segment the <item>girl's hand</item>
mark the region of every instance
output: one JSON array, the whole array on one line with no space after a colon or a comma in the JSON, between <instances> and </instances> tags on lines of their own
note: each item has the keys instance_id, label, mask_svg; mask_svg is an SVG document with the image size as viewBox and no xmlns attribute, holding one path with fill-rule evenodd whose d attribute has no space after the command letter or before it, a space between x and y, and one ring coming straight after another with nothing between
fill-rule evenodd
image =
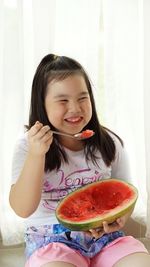
<instances>
[{"instance_id":1,"label":"girl's hand","mask_svg":"<svg viewBox=\"0 0 150 267\"><path fill-rule=\"evenodd\" d=\"M106 223L108 222L106 221L103 222L103 226L101 228L91 229L89 230L88 234L89 234L93 237L97 239L104 235L104 234L113 232L118 231L124 227L128 219L131 215L133 211L133 207L130 211L123 216L119 218L114 222L110 224Z\"/></svg>"},{"instance_id":2,"label":"girl's hand","mask_svg":"<svg viewBox=\"0 0 150 267\"><path fill-rule=\"evenodd\" d=\"M53 137L51 131L49 131L50 129L49 125L43 126L43 124L37 121L30 129L28 132L29 150L30 153L36 155L45 155L49 149L50 146L53 140Z\"/></svg>"},{"instance_id":3,"label":"girl's hand","mask_svg":"<svg viewBox=\"0 0 150 267\"><path fill-rule=\"evenodd\" d=\"M97 239L104 235L104 234L113 232L118 231L123 227L123 224L122 217L118 219L114 222L110 224L109 225L107 221L105 221L103 222L103 226L99 228L94 229L90 229L89 232L91 235L93 237Z\"/></svg>"}]
</instances>

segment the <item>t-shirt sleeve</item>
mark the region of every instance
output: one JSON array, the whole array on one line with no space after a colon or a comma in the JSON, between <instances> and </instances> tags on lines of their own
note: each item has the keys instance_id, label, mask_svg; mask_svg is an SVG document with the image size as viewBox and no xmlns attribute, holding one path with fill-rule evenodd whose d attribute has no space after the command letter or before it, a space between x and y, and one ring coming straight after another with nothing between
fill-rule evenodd
<instances>
[{"instance_id":1,"label":"t-shirt sleeve","mask_svg":"<svg viewBox=\"0 0 150 267\"><path fill-rule=\"evenodd\" d=\"M125 147L123 146L122 145L118 138L114 137L116 138L113 138L115 143L116 148L116 152L115 159L112 163L112 168L111 177L114 178L122 179L128 182L131 182L131 178L129 162L127 151Z\"/></svg>"},{"instance_id":2,"label":"t-shirt sleeve","mask_svg":"<svg viewBox=\"0 0 150 267\"><path fill-rule=\"evenodd\" d=\"M25 134L24 136L20 137L18 141L16 143L14 150L12 161L11 179L11 184L15 184L18 179L19 176L23 167L26 158L27 150L28 152L27 141L27 135Z\"/></svg>"}]
</instances>

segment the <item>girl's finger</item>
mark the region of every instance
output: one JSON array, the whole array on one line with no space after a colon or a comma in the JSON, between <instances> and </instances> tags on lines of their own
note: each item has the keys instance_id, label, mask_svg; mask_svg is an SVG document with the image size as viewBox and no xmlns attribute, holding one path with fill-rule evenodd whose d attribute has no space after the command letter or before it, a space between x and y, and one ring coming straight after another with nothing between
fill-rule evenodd
<instances>
[{"instance_id":1,"label":"girl's finger","mask_svg":"<svg viewBox=\"0 0 150 267\"><path fill-rule=\"evenodd\" d=\"M93 237L97 239L104 235L105 232L104 231L102 228L98 228L96 229L90 229L89 231Z\"/></svg>"},{"instance_id":2,"label":"girl's finger","mask_svg":"<svg viewBox=\"0 0 150 267\"><path fill-rule=\"evenodd\" d=\"M123 228L125 223L125 221L120 218L119 218L116 220L117 224L121 227L119 228Z\"/></svg>"},{"instance_id":3,"label":"girl's finger","mask_svg":"<svg viewBox=\"0 0 150 267\"><path fill-rule=\"evenodd\" d=\"M107 222L105 220L103 223L103 228L106 233L110 232L109 231L109 227Z\"/></svg>"},{"instance_id":4,"label":"girl's finger","mask_svg":"<svg viewBox=\"0 0 150 267\"><path fill-rule=\"evenodd\" d=\"M53 138L53 134L50 133L50 131L46 133L41 139L41 141L45 142L49 142L51 139L51 142Z\"/></svg>"},{"instance_id":5,"label":"girl's finger","mask_svg":"<svg viewBox=\"0 0 150 267\"><path fill-rule=\"evenodd\" d=\"M29 136L33 136L37 134L43 126L43 124L39 122L36 122L30 129L28 133L29 133Z\"/></svg>"},{"instance_id":6,"label":"girl's finger","mask_svg":"<svg viewBox=\"0 0 150 267\"><path fill-rule=\"evenodd\" d=\"M109 233L114 232L120 229L120 227L117 222L115 222L111 224L108 224L105 220L103 223L103 228L105 233Z\"/></svg>"},{"instance_id":7,"label":"girl's finger","mask_svg":"<svg viewBox=\"0 0 150 267\"><path fill-rule=\"evenodd\" d=\"M49 130L50 130L50 127L47 125L44 126L38 131L36 136L38 139L42 139L44 136L48 134L49 136L52 135Z\"/></svg>"}]
</instances>

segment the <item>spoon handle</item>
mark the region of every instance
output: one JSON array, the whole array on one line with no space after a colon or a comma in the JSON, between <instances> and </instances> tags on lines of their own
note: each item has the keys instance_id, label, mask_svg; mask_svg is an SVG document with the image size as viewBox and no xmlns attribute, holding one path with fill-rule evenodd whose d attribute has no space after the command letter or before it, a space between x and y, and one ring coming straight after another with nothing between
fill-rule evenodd
<instances>
[{"instance_id":1,"label":"spoon handle","mask_svg":"<svg viewBox=\"0 0 150 267\"><path fill-rule=\"evenodd\" d=\"M71 138L75 138L75 136L73 135L61 132L53 131L55 130L49 130L53 133L59 135L66 136Z\"/></svg>"}]
</instances>

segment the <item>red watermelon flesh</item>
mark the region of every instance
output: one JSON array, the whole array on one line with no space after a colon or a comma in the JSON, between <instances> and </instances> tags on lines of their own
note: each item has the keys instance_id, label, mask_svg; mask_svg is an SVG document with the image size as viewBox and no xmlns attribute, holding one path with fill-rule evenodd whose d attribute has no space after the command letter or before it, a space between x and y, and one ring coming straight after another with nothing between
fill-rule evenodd
<instances>
[{"instance_id":1,"label":"red watermelon flesh","mask_svg":"<svg viewBox=\"0 0 150 267\"><path fill-rule=\"evenodd\" d=\"M82 132L80 137L83 138L88 138L93 136L94 135L94 131L92 130L86 129L88 130L86 130Z\"/></svg>"},{"instance_id":2,"label":"red watermelon flesh","mask_svg":"<svg viewBox=\"0 0 150 267\"><path fill-rule=\"evenodd\" d=\"M137 192L136 188L132 185L124 182L124 181L116 179L107 179L109 180L104 180L87 185L71 193L61 201L57 208L56 213L59 222L65 226L72 230L88 230L88 229L102 226L102 221L106 220L110 223L116 220L117 218L122 216L134 206L137 198Z\"/></svg>"}]
</instances>

